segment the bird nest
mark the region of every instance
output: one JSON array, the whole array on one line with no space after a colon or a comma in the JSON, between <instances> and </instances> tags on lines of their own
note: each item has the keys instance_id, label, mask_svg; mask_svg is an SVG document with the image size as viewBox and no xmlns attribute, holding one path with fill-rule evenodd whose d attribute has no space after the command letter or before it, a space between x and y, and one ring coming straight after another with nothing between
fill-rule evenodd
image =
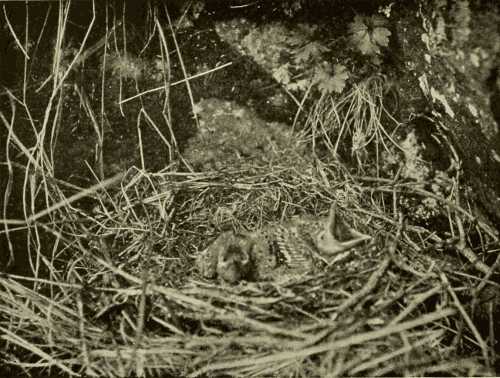
<instances>
[{"instance_id":1,"label":"bird nest","mask_svg":"<svg viewBox=\"0 0 500 378\"><path fill-rule=\"evenodd\" d=\"M63 245L50 264L55 268L44 279L3 275L0 279L1 323L5 362L27 369L38 368L92 376L169 375L186 376L229 375L233 376L450 375L485 375L493 372L494 315L498 310L498 285L490 279L499 261L490 261L494 233L454 201L437 196L407 182L350 176L339 164L318 162L307 171L287 166L255 166L200 173L180 172L174 165L155 175L134 168L105 190L96 191L89 210L69 219L62 208L52 213L55 245ZM254 233L294 217L324 217L335 201L338 215L373 238L368 246L352 249L343 258L314 271L304 271L284 279L242 279L232 283L204 276L195 266L196 257L225 231ZM409 196L434 197L450 223L438 230L413 223L401 212L399 197ZM482 243L482 254L476 254L472 239Z\"/></svg>"}]
</instances>

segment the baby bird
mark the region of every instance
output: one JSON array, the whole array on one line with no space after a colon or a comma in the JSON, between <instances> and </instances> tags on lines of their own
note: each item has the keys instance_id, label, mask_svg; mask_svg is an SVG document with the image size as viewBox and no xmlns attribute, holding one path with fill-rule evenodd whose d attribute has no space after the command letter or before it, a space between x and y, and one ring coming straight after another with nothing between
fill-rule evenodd
<instances>
[{"instance_id":1,"label":"baby bird","mask_svg":"<svg viewBox=\"0 0 500 378\"><path fill-rule=\"evenodd\" d=\"M239 236L233 235L233 239L231 243L227 245L225 249L221 250L218 256L217 265L217 273L218 277L230 283L235 283L243 279L247 279L252 269L251 258L252 241L246 238Z\"/></svg>"},{"instance_id":2,"label":"baby bird","mask_svg":"<svg viewBox=\"0 0 500 378\"><path fill-rule=\"evenodd\" d=\"M254 233L254 240L265 239L268 248L256 246L252 252L257 253L266 253L273 256L274 266L282 269L284 265L287 271L296 273L311 272L318 266L320 262L329 263L329 259L353 248L371 239L371 237L347 226L336 213L336 206L331 207L328 217L293 217L287 222L283 224L272 224ZM256 264L257 270L261 270L259 264Z\"/></svg>"},{"instance_id":3,"label":"baby bird","mask_svg":"<svg viewBox=\"0 0 500 378\"><path fill-rule=\"evenodd\" d=\"M321 229L315 236L315 243L318 249L322 254L329 255L334 255L351 249L372 238L368 235L363 234L352 228L347 227L344 222L337 220L336 209L336 205L333 205L330 209L328 218Z\"/></svg>"},{"instance_id":4,"label":"baby bird","mask_svg":"<svg viewBox=\"0 0 500 378\"><path fill-rule=\"evenodd\" d=\"M295 217L284 223L272 223L261 229L247 234L236 234L232 232L223 232L208 248L201 252L197 259L197 265L200 272L206 278L218 277L226 282L235 283L244 280L256 281L261 280L272 280L281 275L300 274L314 271L322 262L327 263L329 258L353 248L370 239L371 237L345 225L336 214L336 209L333 205L327 218Z\"/></svg>"},{"instance_id":5,"label":"baby bird","mask_svg":"<svg viewBox=\"0 0 500 378\"><path fill-rule=\"evenodd\" d=\"M199 253L196 259L196 265L201 275L206 278L213 278L218 277L227 282L234 283L245 278L250 269L251 263L250 250L252 246L251 240L245 238L231 231L227 231L218 236L214 242L205 249Z\"/></svg>"}]
</instances>

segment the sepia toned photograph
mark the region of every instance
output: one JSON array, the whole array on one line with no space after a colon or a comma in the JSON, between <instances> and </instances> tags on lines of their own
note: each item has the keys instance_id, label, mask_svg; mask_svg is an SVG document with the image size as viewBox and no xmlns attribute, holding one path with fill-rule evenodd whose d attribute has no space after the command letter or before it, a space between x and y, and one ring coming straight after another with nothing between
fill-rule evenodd
<instances>
[{"instance_id":1,"label":"sepia toned photograph","mask_svg":"<svg viewBox=\"0 0 500 378\"><path fill-rule=\"evenodd\" d=\"M0 0L0 378L133 377L483 377L500 375L500 1L491 0Z\"/></svg>"}]
</instances>

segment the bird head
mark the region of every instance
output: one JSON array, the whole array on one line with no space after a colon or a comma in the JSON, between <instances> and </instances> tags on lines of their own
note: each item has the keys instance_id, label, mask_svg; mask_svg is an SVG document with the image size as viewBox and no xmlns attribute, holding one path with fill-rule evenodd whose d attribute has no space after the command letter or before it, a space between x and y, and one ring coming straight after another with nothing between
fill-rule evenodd
<instances>
[{"instance_id":1,"label":"bird head","mask_svg":"<svg viewBox=\"0 0 500 378\"><path fill-rule=\"evenodd\" d=\"M336 212L335 206L332 206L330 210L328 218L323 222L323 226L320 230L316 235L315 239L315 243L320 252L327 254L335 254L343 251L344 249L340 241L338 240L336 235L338 227L336 223Z\"/></svg>"},{"instance_id":2,"label":"bird head","mask_svg":"<svg viewBox=\"0 0 500 378\"><path fill-rule=\"evenodd\" d=\"M315 237L315 244L319 251L328 255L334 255L349 250L372 238L370 236L362 234L354 229L348 227L336 217L336 207L334 204L330 210L328 218L324 223L322 227Z\"/></svg>"},{"instance_id":3,"label":"bird head","mask_svg":"<svg viewBox=\"0 0 500 378\"><path fill-rule=\"evenodd\" d=\"M242 236L233 234L225 246L225 248L220 251L217 264L217 273L220 278L230 283L235 283L242 279L245 279L250 269L250 251L252 246L249 240Z\"/></svg>"}]
</instances>

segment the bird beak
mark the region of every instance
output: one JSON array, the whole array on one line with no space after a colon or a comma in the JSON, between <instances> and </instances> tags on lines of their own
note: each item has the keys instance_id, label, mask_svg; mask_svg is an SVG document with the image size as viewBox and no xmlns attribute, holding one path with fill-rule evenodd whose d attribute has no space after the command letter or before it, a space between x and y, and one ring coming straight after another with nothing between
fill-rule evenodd
<instances>
[{"instance_id":1,"label":"bird beak","mask_svg":"<svg viewBox=\"0 0 500 378\"><path fill-rule=\"evenodd\" d=\"M352 248L371 238L370 236L361 233L355 230L350 228L349 232L353 239L342 242L336 239L336 205L334 204L330 209L328 220L323 230L319 232L316 238L316 244L318 249L322 252L329 255L337 254L343 252Z\"/></svg>"}]
</instances>

